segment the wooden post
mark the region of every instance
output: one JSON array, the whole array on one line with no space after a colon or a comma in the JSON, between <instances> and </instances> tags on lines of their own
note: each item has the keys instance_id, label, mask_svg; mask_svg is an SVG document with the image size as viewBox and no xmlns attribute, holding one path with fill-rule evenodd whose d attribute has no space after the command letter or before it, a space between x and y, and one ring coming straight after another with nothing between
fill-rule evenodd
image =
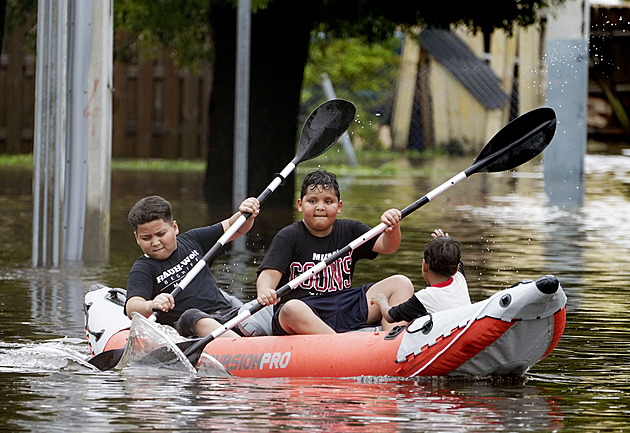
<instances>
[{"instance_id":1,"label":"wooden post","mask_svg":"<svg viewBox=\"0 0 630 433\"><path fill-rule=\"evenodd\" d=\"M541 32L539 26L531 26L526 28L520 28L517 30L518 40L519 74L518 78L519 100L519 115L532 110L543 105L545 100L545 77L544 70L542 66L541 39Z\"/></svg>"},{"instance_id":2,"label":"wooden post","mask_svg":"<svg viewBox=\"0 0 630 433\"><path fill-rule=\"evenodd\" d=\"M436 143L433 122L433 114L430 81L430 62L426 50L420 49L419 64L417 82L417 88L421 94L416 96L420 106L420 116L423 132L423 141L425 149L434 149Z\"/></svg>"},{"instance_id":3,"label":"wooden post","mask_svg":"<svg viewBox=\"0 0 630 433\"><path fill-rule=\"evenodd\" d=\"M192 75L188 72L183 72L182 79L182 92L181 96L182 108L181 135L182 151L182 157L186 159L192 159L197 157L197 147L199 139L198 132L198 123L200 108L197 101L201 100L199 93L202 91L199 81L196 76Z\"/></svg>"},{"instance_id":4,"label":"wooden post","mask_svg":"<svg viewBox=\"0 0 630 433\"><path fill-rule=\"evenodd\" d=\"M164 63L163 86L162 98L164 135L162 141L162 154L164 158L174 158L182 156L177 149L182 147L178 129L180 101L179 80L177 69L170 60L165 59Z\"/></svg>"},{"instance_id":5,"label":"wooden post","mask_svg":"<svg viewBox=\"0 0 630 433\"><path fill-rule=\"evenodd\" d=\"M152 152L152 125L154 102L154 95L153 91L154 85L154 80L152 62L144 59L140 64L136 80L137 123L136 140L137 153L133 156L146 158L151 156Z\"/></svg>"},{"instance_id":6,"label":"wooden post","mask_svg":"<svg viewBox=\"0 0 630 433\"><path fill-rule=\"evenodd\" d=\"M511 95L514 76L514 65L516 50L516 43L515 38L509 35L504 30L495 30L491 36L490 51L490 66L495 74L500 78L502 90L508 95ZM489 141L509 120L510 106L510 100L508 99L504 107L489 111L485 138L485 142Z\"/></svg>"},{"instance_id":7,"label":"wooden post","mask_svg":"<svg viewBox=\"0 0 630 433\"><path fill-rule=\"evenodd\" d=\"M9 57L9 61L7 67L7 84L6 93L3 97L7 102L12 101L7 105L6 118L7 122L6 135L6 147L7 153L16 154L21 152L21 146L22 132L25 126L24 118L25 106L23 95L22 83L24 83L22 70L23 66L22 39L13 37L6 40L7 50Z\"/></svg>"},{"instance_id":8,"label":"wooden post","mask_svg":"<svg viewBox=\"0 0 630 433\"><path fill-rule=\"evenodd\" d=\"M420 55L420 47L415 36L407 35L404 40L403 45L400 70L397 87L392 119L393 148L400 150L408 147L410 129L416 83L416 79Z\"/></svg>"},{"instance_id":9,"label":"wooden post","mask_svg":"<svg viewBox=\"0 0 630 433\"><path fill-rule=\"evenodd\" d=\"M449 72L448 74L451 84L447 86L449 94L449 103L452 105L449 120L451 127L451 134L448 141L457 141L466 154L475 154L484 146L487 127L488 111L469 91L466 87ZM462 39L478 59L483 59L485 55L484 37L482 33L472 34L468 28L459 25L454 32Z\"/></svg>"},{"instance_id":10,"label":"wooden post","mask_svg":"<svg viewBox=\"0 0 630 433\"><path fill-rule=\"evenodd\" d=\"M131 146L127 144L127 123L129 107L127 96L129 92L127 84L128 77L127 76L128 68L120 62L115 62L113 68L113 82L112 107L113 125L112 148L112 155L128 157L133 155Z\"/></svg>"}]
</instances>

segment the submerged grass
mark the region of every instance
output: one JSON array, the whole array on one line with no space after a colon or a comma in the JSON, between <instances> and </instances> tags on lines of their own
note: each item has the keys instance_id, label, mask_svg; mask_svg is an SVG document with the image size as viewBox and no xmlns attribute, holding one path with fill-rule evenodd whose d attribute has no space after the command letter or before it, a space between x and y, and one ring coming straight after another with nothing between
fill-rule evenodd
<instances>
[{"instance_id":1,"label":"submerged grass","mask_svg":"<svg viewBox=\"0 0 630 433\"><path fill-rule=\"evenodd\" d=\"M204 171L206 167L206 160L164 159L151 158L145 159L136 159L122 158L112 160L112 169L117 170L144 171ZM28 154L10 155L0 154L0 167L33 168L33 154Z\"/></svg>"},{"instance_id":2,"label":"submerged grass","mask_svg":"<svg viewBox=\"0 0 630 433\"><path fill-rule=\"evenodd\" d=\"M114 159L112 162L112 168L119 170L142 171L188 171L192 172L201 171L205 171L206 167L206 160L167 159Z\"/></svg>"},{"instance_id":3,"label":"submerged grass","mask_svg":"<svg viewBox=\"0 0 630 433\"><path fill-rule=\"evenodd\" d=\"M354 167L349 165L345 154L339 150L333 149L313 160L302 162L296 171L303 173L315 168L324 168L338 175L371 176L403 176L407 175L420 176L427 174L430 169L423 162L427 159L444 156L442 152L432 151L421 152L413 150L399 152L383 151L368 151L356 150L356 157L361 165ZM147 171L202 172L206 170L206 160L162 159L118 158L112 160L112 170ZM0 154L0 167L33 168L33 154L10 155Z\"/></svg>"},{"instance_id":4,"label":"submerged grass","mask_svg":"<svg viewBox=\"0 0 630 433\"><path fill-rule=\"evenodd\" d=\"M0 167L19 167L32 168L33 162L32 154L22 154L12 155L0 154Z\"/></svg>"}]
</instances>

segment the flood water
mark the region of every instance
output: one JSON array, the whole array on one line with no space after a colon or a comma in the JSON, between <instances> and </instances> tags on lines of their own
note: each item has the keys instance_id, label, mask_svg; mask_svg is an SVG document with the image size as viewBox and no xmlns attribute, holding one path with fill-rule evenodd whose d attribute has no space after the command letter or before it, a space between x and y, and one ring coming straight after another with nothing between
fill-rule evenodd
<instances>
[{"instance_id":1,"label":"flood water","mask_svg":"<svg viewBox=\"0 0 630 433\"><path fill-rule=\"evenodd\" d=\"M249 379L202 377L179 374L133 374L125 372L95 372L84 365L89 356L83 329L83 295L92 283L124 288L127 271L139 253L125 216L132 204L144 195L159 193L172 201L178 223L183 230L216 221L208 212L200 194L203 173L113 172L111 260L104 264L67 265L59 269L33 269L30 265L32 210L30 170L0 168L0 406L0 429L8 431L239 431L243 432L302 431L352 432L487 431L630 431L630 340L627 333L630 320L630 254L630 156L588 155L582 203L551 203L545 193L541 160L533 161L511 173L475 174L403 220L403 243L396 254L358 263L355 284L399 273L409 275L418 289L424 287L420 271L422 250L434 228L442 228L461 241L472 297L476 301L518 281L553 274L559 278L568 297L566 330L556 349L520 380L427 378L399 379L380 377L337 379ZM422 162L413 176L340 176L344 215L376 226L383 211L391 207L405 207L469 165L472 159L441 157ZM221 285L245 301L254 297L255 270L275 229L272 221L263 222L253 228L244 251L232 251L215 263L213 270ZM298 179L305 173L301 166Z\"/></svg>"}]
</instances>

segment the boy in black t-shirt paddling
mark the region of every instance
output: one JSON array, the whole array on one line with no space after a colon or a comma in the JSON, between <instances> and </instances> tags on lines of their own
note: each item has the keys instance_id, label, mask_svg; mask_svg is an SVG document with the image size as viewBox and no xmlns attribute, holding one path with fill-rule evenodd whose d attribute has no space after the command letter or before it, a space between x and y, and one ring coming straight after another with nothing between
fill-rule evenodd
<instances>
[{"instance_id":1,"label":"boy in black t-shirt paddling","mask_svg":"<svg viewBox=\"0 0 630 433\"><path fill-rule=\"evenodd\" d=\"M194 336L204 337L220 326L211 316L214 312L221 314L229 311L233 308L218 287L208 266L204 267L185 289L180 292L175 300L170 292L229 228L244 213L252 214L232 237L230 241L249 231L259 211L259 204L257 198L249 198L243 201L239 207L239 211L227 219L210 226L193 229L180 235L177 223L173 218L172 205L161 196L150 196L144 198L135 204L129 213L128 218L133 228L135 239L144 254L137 259L128 275L127 298L125 305L125 313L131 318L131 312L137 312L146 317L150 316L155 309L165 313L158 319L159 323L174 326L180 334L187 337ZM230 337L239 336L232 331L228 331L223 336Z\"/></svg>"},{"instance_id":2,"label":"boy in black t-shirt paddling","mask_svg":"<svg viewBox=\"0 0 630 433\"><path fill-rule=\"evenodd\" d=\"M395 325L383 320L378 306L369 304L369 300L378 293L382 293L390 303L396 305L408 299L414 292L412 282L404 275L394 275L378 282L360 287L352 287L352 277L356 261L365 258L374 259L379 253L390 254L398 250L401 238L399 223L402 214L395 208L382 213L381 222L388 226L384 233L367 241L346 256L332 263L323 271L294 289L280 299L277 299L276 288L285 284L370 230L367 225L351 219L337 219L342 207L338 184L335 175L324 170L314 170L303 179L300 198L297 202L298 211L303 214L303 219L284 228L274 237L258 271L257 288L258 302L263 305L275 305L272 326L274 335L297 334L319 334L351 331L372 325L382 325L384 330L389 330Z\"/></svg>"}]
</instances>

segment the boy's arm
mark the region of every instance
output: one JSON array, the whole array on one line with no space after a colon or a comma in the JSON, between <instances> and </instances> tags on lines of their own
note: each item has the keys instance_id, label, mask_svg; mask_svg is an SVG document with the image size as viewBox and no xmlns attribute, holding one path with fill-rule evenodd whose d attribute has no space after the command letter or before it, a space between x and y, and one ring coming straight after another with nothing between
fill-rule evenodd
<instances>
[{"instance_id":1,"label":"boy's arm","mask_svg":"<svg viewBox=\"0 0 630 433\"><path fill-rule=\"evenodd\" d=\"M254 218L259 214L259 201L255 198L251 197L243 201L239 207L239 211L237 212L228 219L222 221L221 223L225 232L235 223L242 214L250 213L251 215L228 241L231 241L248 232L252 227L254 222Z\"/></svg>"},{"instance_id":2,"label":"boy's arm","mask_svg":"<svg viewBox=\"0 0 630 433\"><path fill-rule=\"evenodd\" d=\"M169 293L161 293L152 300L147 300L139 296L134 296L128 299L125 307L127 314L130 319L132 318L132 313L136 312L146 317L150 316L154 310L160 310L166 312L172 309L175 305L173 296Z\"/></svg>"},{"instance_id":3,"label":"boy's arm","mask_svg":"<svg viewBox=\"0 0 630 433\"><path fill-rule=\"evenodd\" d=\"M416 318L426 315L428 312L424 305L416 296L413 296L403 303L390 308L387 316L384 316L388 322L393 323L401 321L409 322Z\"/></svg>"},{"instance_id":4,"label":"boy's arm","mask_svg":"<svg viewBox=\"0 0 630 433\"><path fill-rule=\"evenodd\" d=\"M399 224L402 215L400 211L396 209L391 209L386 211L385 211L381 217L381 222L386 224L388 226L382 235L377 240L373 248L373 251L379 253L390 254L396 252L400 244L402 235Z\"/></svg>"},{"instance_id":5,"label":"boy's arm","mask_svg":"<svg viewBox=\"0 0 630 433\"><path fill-rule=\"evenodd\" d=\"M256 282L257 292L257 300L260 305L275 305L279 300L275 290L283 275L279 270L268 268L262 271L259 275Z\"/></svg>"}]
</instances>

